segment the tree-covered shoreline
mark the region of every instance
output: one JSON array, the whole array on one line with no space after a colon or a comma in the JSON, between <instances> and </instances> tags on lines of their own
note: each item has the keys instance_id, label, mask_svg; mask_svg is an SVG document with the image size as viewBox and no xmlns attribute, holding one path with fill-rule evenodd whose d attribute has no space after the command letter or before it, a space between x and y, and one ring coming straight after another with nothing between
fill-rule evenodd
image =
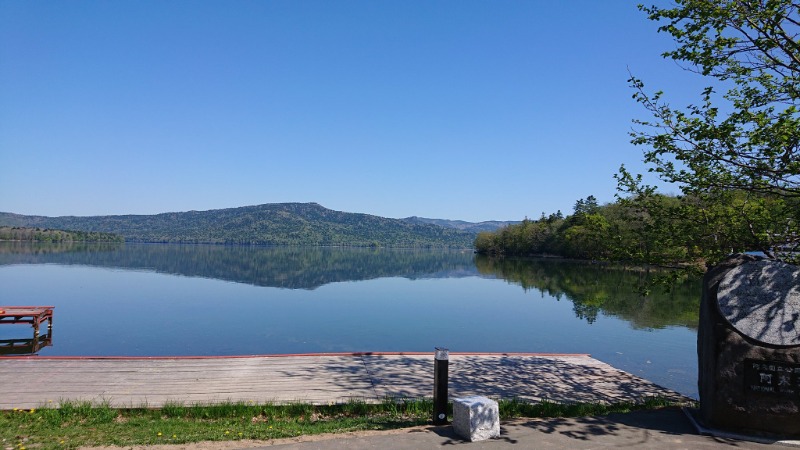
<instances>
[{"instance_id":1,"label":"tree-covered shoreline","mask_svg":"<svg viewBox=\"0 0 800 450\"><path fill-rule=\"evenodd\" d=\"M800 200L763 197L756 204L751 196L741 192L728 192L728 203L708 205L699 214L696 209L699 200L692 196L674 196L657 194L621 199L613 203L598 205L593 196L578 200L573 214L565 217L560 212L534 220L526 219L518 225L511 225L494 232L480 232L474 241L477 253L498 256L538 256L547 255L578 259L616 261L677 267L695 267L702 270L730 254L751 251L771 252L780 255L780 251L774 247L776 231L771 231L771 224L766 220L788 210L800 210ZM740 217L744 209L748 217L763 217L762 232L753 234L752 223Z\"/></svg>"},{"instance_id":2,"label":"tree-covered shoreline","mask_svg":"<svg viewBox=\"0 0 800 450\"><path fill-rule=\"evenodd\" d=\"M0 226L0 241L15 241L45 243L78 242L97 242L120 243L124 242L124 238L119 235L111 233L78 231L72 230L50 229L45 229L34 227L14 227Z\"/></svg>"}]
</instances>

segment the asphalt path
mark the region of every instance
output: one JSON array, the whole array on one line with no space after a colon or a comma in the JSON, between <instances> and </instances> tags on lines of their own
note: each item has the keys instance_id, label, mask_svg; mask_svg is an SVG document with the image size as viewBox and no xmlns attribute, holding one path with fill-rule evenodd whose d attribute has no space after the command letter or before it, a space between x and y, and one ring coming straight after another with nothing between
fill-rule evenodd
<instances>
[{"instance_id":1,"label":"asphalt path","mask_svg":"<svg viewBox=\"0 0 800 450\"><path fill-rule=\"evenodd\" d=\"M729 435L715 437L698 434L697 429L680 408L667 408L653 411L644 411L596 417L515 420L501 424L501 436L496 439L474 442L468 442L456 435L451 426L421 427L385 433L341 436L332 435L312 440L297 442L276 441L260 447L250 447L274 450L308 450L317 449L321 450L342 449L352 450L373 449L414 449L462 447L472 450L505 448L530 449L605 449L609 448L668 449L770 449L793 447L800 447L800 442L779 442L775 439L757 438L760 442L734 438Z\"/></svg>"}]
</instances>

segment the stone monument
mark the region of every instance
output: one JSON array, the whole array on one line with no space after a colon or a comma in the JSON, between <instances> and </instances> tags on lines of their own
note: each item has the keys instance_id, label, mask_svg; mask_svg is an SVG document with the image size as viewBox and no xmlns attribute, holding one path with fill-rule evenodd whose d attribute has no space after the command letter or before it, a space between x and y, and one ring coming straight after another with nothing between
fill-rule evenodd
<instances>
[{"instance_id":1,"label":"stone monument","mask_svg":"<svg viewBox=\"0 0 800 450\"><path fill-rule=\"evenodd\" d=\"M730 257L708 272L704 280L698 337L700 420L708 427L741 432L762 433L800 438L800 267L751 255L738 254Z\"/></svg>"},{"instance_id":2,"label":"stone monument","mask_svg":"<svg viewBox=\"0 0 800 450\"><path fill-rule=\"evenodd\" d=\"M453 427L456 434L472 442L500 437L499 412L498 402L482 396L469 396L471 397L457 398L453 400Z\"/></svg>"}]
</instances>

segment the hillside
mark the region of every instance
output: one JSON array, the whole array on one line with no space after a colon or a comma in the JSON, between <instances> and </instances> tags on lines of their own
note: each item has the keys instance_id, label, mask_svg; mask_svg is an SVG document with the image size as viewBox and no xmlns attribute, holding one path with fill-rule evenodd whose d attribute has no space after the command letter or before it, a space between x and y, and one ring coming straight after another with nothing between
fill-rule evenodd
<instances>
[{"instance_id":1,"label":"hillside","mask_svg":"<svg viewBox=\"0 0 800 450\"><path fill-rule=\"evenodd\" d=\"M407 222L417 224L431 224L447 228L451 228L469 232L476 233L483 231L495 231L509 225L522 223L519 221L495 221L469 222L458 220L435 219L414 216L402 219Z\"/></svg>"},{"instance_id":2,"label":"hillside","mask_svg":"<svg viewBox=\"0 0 800 450\"><path fill-rule=\"evenodd\" d=\"M70 216L55 217L29 216L0 212L0 226L20 226L120 234L129 242L212 243L223 244L376 246L397 247L436 247L471 248L476 234L424 223L412 223L399 219L385 218L366 214L348 213L327 209L315 203L279 203L205 211L195 211L142 215L91 216L84 217Z\"/></svg>"}]
</instances>

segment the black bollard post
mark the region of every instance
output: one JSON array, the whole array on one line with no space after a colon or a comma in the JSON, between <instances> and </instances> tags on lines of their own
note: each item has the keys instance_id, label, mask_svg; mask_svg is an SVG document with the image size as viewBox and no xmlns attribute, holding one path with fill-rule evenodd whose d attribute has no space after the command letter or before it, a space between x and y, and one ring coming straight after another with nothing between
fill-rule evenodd
<instances>
[{"instance_id":1,"label":"black bollard post","mask_svg":"<svg viewBox=\"0 0 800 450\"><path fill-rule=\"evenodd\" d=\"M448 376L449 354L448 349L436 347L435 352L434 379L433 402L434 409L433 414L433 421L434 425L442 425L447 423L448 386Z\"/></svg>"}]
</instances>

